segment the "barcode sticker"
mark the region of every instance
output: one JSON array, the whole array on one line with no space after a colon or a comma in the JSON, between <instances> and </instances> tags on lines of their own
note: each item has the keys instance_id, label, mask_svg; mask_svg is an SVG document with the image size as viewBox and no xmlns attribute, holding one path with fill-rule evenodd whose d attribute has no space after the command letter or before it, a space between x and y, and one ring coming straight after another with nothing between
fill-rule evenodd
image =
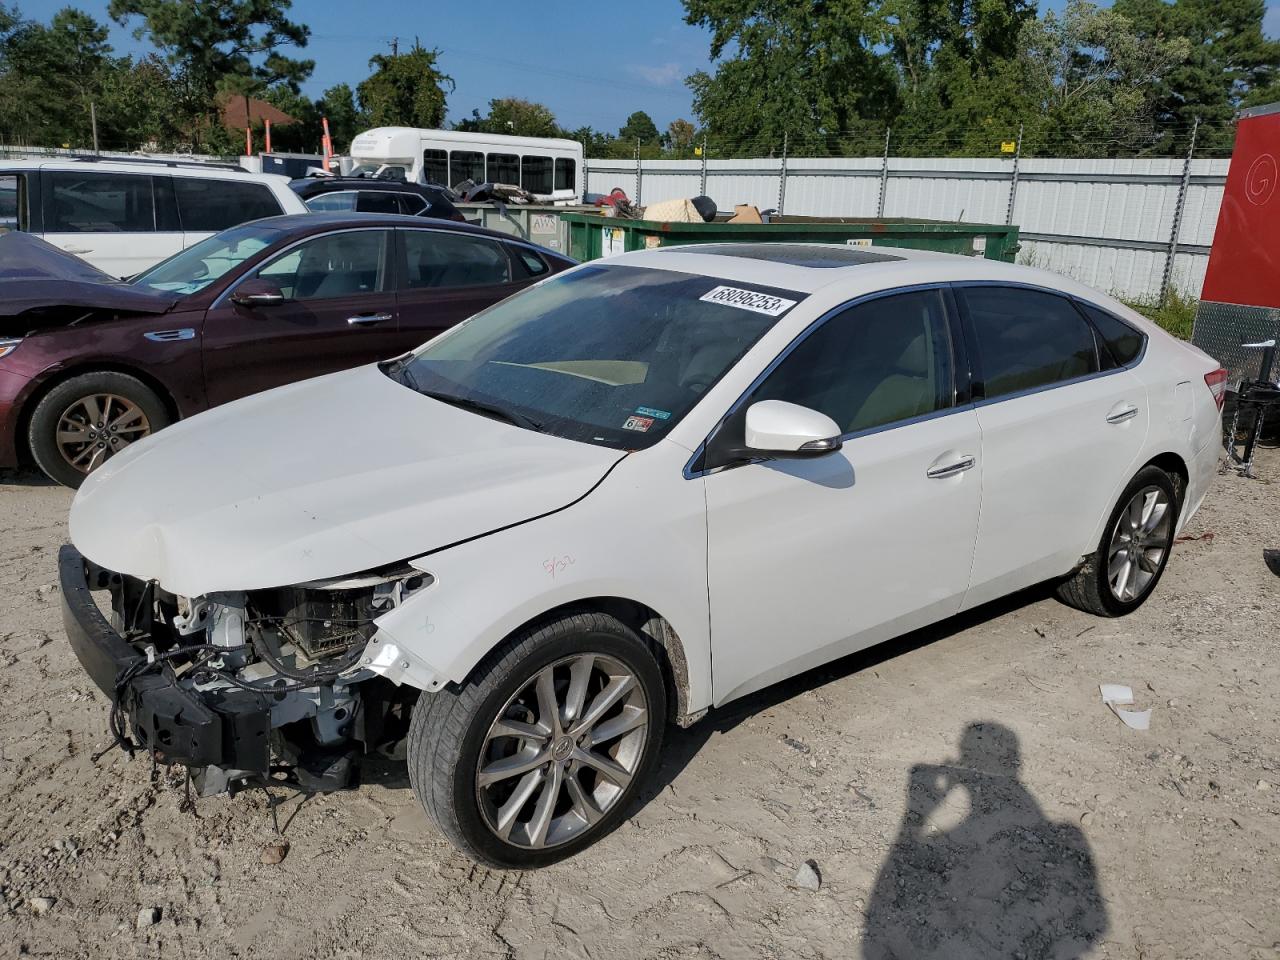
<instances>
[{"instance_id":1,"label":"barcode sticker","mask_svg":"<svg viewBox=\"0 0 1280 960\"><path fill-rule=\"evenodd\" d=\"M718 286L699 298L702 301L710 302L752 311L776 317L795 305L797 301L787 299L750 290L725 286Z\"/></svg>"}]
</instances>

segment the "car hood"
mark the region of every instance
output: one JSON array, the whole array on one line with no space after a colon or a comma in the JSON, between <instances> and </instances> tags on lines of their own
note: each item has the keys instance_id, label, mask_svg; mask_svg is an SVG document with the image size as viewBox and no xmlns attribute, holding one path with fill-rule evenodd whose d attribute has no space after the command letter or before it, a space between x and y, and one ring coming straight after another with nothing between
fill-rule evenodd
<instances>
[{"instance_id":1,"label":"car hood","mask_svg":"<svg viewBox=\"0 0 1280 960\"><path fill-rule=\"evenodd\" d=\"M132 286L109 276L86 262L34 236L18 232L0 233L0 334L22 334L33 328L58 324L42 322L40 317L19 317L23 313L61 307L135 313L165 313L180 299L180 295ZM80 315L63 311L56 315L66 318Z\"/></svg>"},{"instance_id":2,"label":"car hood","mask_svg":"<svg viewBox=\"0 0 1280 960\"><path fill-rule=\"evenodd\" d=\"M109 569L147 580L183 596L281 586L356 573L413 557L556 511L587 495L625 454L620 451L536 433L430 399L390 379L375 364L260 393L181 422L113 457L85 480L71 507L70 534L75 546L90 560Z\"/></svg>"}]
</instances>

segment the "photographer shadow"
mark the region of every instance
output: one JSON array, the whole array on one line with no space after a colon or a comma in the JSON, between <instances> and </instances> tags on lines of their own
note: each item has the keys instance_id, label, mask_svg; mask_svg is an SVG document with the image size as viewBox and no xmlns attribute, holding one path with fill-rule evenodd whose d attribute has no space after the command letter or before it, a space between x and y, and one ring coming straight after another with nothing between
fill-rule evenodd
<instances>
[{"instance_id":1,"label":"photographer shadow","mask_svg":"<svg viewBox=\"0 0 1280 960\"><path fill-rule=\"evenodd\" d=\"M1049 821L1019 777L1020 751L1016 734L1000 724L974 721L962 733L959 758L952 764L919 764L911 769L908 782L908 807L892 849L877 878L867 908L863 960L1034 958L1064 959L1081 957L1103 937L1109 925L1089 846L1078 826Z\"/></svg>"}]
</instances>

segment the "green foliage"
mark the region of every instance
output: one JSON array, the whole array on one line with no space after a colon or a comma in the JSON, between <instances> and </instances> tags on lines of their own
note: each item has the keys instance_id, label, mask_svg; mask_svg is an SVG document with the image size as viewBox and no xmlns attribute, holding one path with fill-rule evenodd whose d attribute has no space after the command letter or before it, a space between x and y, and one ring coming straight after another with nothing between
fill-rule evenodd
<instances>
[{"instance_id":1,"label":"green foliage","mask_svg":"<svg viewBox=\"0 0 1280 960\"><path fill-rule=\"evenodd\" d=\"M619 131L619 139L633 142L638 141L642 146L656 144L660 141L659 131L651 117L643 111L636 111L629 116Z\"/></svg>"},{"instance_id":2,"label":"green foliage","mask_svg":"<svg viewBox=\"0 0 1280 960\"><path fill-rule=\"evenodd\" d=\"M453 80L436 68L439 50L422 48L416 41L410 52L394 55L376 55L368 62L374 73L358 85L357 92L362 108L371 126L392 126L399 125L422 128L441 128L444 123L446 104L446 84L453 91Z\"/></svg>"},{"instance_id":3,"label":"green foliage","mask_svg":"<svg viewBox=\"0 0 1280 960\"><path fill-rule=\"evenodd\" d=\"M473 110L471 118L456 123L456 129L467 131L523 136L554 137L563 135L552 112L545 105L520 98L510 97L490 100L488 114L482 118L478 110Z\"/></svg>"},{"instance_id":4,"label":"green foliage","mask_svg":"<svg viewBox=\"0 0 1280 960\"><path fill-rule=\"evenodd\" d=\"M1155 300L1123 301L1131 308L1142 314L1173 335L1184 340L1190 340L1198 304L1196 299L1182 294L1171 287L1163 304Z\"/></svg>"}]
</instances>

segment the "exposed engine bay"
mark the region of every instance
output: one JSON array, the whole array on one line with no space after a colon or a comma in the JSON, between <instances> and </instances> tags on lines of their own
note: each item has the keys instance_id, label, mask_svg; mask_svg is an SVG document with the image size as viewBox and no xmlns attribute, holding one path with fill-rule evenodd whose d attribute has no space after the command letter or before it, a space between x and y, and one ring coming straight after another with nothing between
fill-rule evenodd
<instances>
[{"instance_id":1,"label":"exposed engine bay","mask_svg":"<svg viewBox=\"0 0 1280 960\"><path fill-rule=\"evenodd\" d=\"M198 794L205 796L273 781L290 782L305 790L338 790L354 783L361 755L376 749L391 751L406 735L416 688L396 685L367 669L366 647L377 643L375 620L432 583L430 575L403 565L358 576L269 589L183 598L153 584L88 566L89 589L106 589L110 595L110 627L133 648L135 656L116 673L112 698L111 731L122 748L149 751L158 761L186 763Z\"/></svg>"}]
</instances>

